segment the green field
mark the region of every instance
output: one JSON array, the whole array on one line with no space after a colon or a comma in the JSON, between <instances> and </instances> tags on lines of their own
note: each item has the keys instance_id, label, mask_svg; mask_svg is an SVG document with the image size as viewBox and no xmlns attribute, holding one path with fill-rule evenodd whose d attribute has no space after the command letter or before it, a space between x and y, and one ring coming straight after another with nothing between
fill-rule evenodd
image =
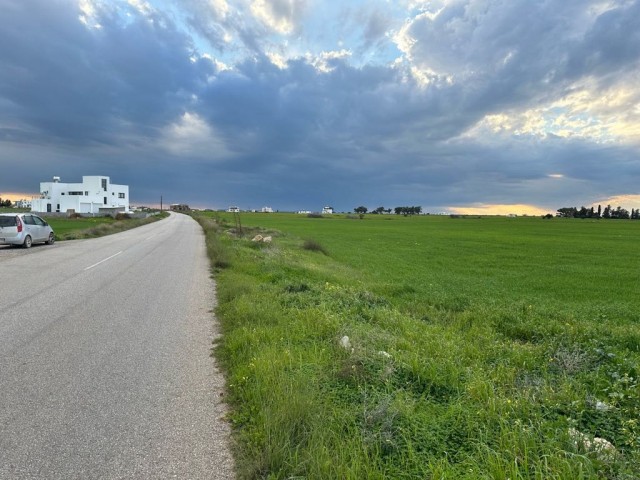
<instances>
[{"instance_id":1,"label":"green field","mask_svg":"<svg viewBox=\"0 0 640 480\"><path fill-rule=\"evenodd\" d=\"M226 371L241 478L450 478L523 479L640 478L640 384L638 380L640 353L640 259L636 254L640 231L640 222L623 221L523 218L476 218L367 216L362 220L336 215L320 219L281 214L242 214L242 237L231 216L200 214L218 277L218 312L224 334L215 352ZM274 237L269 245L249 241L256 232Z\"/></svg>"},{"instance_id":2,"label":"green field","mask_svg":"<svg viewBox=\"0 0 640 480\"><path fill-rule=\"evenodd\" d=\"M50 224L54 231L58 240L70 238L75 238L74 235L82 231L94 228L103 225L111 225L116 221L111 217L99 217L77 218L51 217L45 217L47 222Z\"/></svg>"}]
</instances>

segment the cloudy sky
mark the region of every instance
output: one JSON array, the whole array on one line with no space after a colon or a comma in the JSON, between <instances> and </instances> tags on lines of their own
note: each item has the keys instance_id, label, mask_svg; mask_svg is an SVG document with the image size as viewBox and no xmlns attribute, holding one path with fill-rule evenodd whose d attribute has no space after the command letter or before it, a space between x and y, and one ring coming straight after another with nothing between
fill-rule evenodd
<instances>
[{"instance_id":1,"label":"cloudy sky","mask_svg":"<svg viewBox=\"0 0 640 480\"><path fill-rule=\"evenodd\" d=\"M38 194L40 183L56 175L68 182L80 182L82 175L109 175L113 183L129 184L133 204L183 203L195 206L318 210L328 204L343 212L363 204L369 208L420 204L425 211L506 212L547 212L560 207L610 203L628 208L640 207L640 0L0 0L0 196Z\"/></svg>"}]
</instances>

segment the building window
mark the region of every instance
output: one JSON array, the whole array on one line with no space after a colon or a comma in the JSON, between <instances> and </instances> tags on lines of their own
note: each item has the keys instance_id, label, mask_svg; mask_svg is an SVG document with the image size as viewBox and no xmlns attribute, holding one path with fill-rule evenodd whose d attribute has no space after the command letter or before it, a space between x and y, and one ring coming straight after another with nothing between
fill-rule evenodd
<instances>
[{"instance_id":1,"label":"building window","mask_svg":"<svg viewBox=\"0 0 640 480\"><path fill-rule=\"evenodd\" d=\"M73 196L82 196L83 194L83 192L81 191L72 191L68 192L68 195ZM64 196L64 193L63 194Z\"/></svg>"},{"instance_id":2,"label":"building window","mask_svg":"<svg viewBox=\"0 0 640 480\"><path fill-rule=\"evenodd\" d=\"M86 196L90 195L89 194L88 191L85 191L84 194Z\"/></svg>"},{"instance_id":3,"label":"building window","mask_svg":"<svg viewBox=\"0 0 640 480\"><path fill-rule=\"evenodd\" d=\"M123 193L119 193L118 198L123 199L125 198L125 194Z\"/></svg>"},{"instance_id":4,"label":"building window","mask_svg":"<svg viewBox=\"0 0 640 480\"><path fill-rule=\"evenodd\" d=\"M107 197L104 197L103 203L105 204L103 205L107 205Z\"/></svg>"},{"instance_id":5,"label":"building window","mask_svg":"<svg viewBox=\"0 0 640 480\"><path fill-rule=\"evenodd\" d=\"M101 179L101 181L102 187L104 191L107 191L107 179L105 178L103 179Z\"/></svg>"}]
</instances>

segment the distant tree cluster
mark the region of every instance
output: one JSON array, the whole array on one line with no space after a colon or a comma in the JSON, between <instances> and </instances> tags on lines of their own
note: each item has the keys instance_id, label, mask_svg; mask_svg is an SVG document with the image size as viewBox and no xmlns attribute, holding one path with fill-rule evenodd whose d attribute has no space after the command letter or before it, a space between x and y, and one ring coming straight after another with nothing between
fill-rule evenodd
<instances>
[{"instance_id":1,"label":"distant tree cluster","mask_svg":"<svg viewBox=\"0 0 640 480\"><path fill-rule=\"evenodd\" d=\"M556 217L571 218L594 218L617 219L640 219L640 209L632 209L631 212L619 206L615 209L608 205L603 209L599 204L596 211L595 207L587 208L583 206L579 209L575 207L564 207L557 210Z\"/></svg>"},{"instance_id":2,"label":"distant tree cluster","mask_svg":"<svg viewBox=\"0 0 640 480\"><path fill-rule=\"evenodd\" d=\"M11 199L10 201L9 199L3 200L0 196L0 207L5 207L10 208L12 205Z\"/></svg>"},{"instance_id":3,"label":"distant tree cluster","mask_svg":"<svg viewBox=\"0 0 640 480\"><path fill-rule=\"evenodd\" d=\"M412 215L419 215L422 211L422 207L420 206L406 206L402 207L395 207L394 211L396 215L400 215L401 214L405 216Z\"/></svg>"},{"instance_id":4,"label":"distant tree cluster","mask_svg":"<svg viewBox=\"0 0 640 480\"><path fill-rule=\"evenodd\" d=\"M395 207L393 210L396 215L400 215L401 214L405 216L414 215L418 215L422 213L422 206L404 206L402 207ZM389 214L392 212L391 208L386 209L382 206L370 211L371 214L382 214L386 213ZM357 214L363 215L369 212L368 208L364 206L359 206L354 209L354 213L359 213Z\"/></svg>"},{"instance_id":5,"label":"distant tree cluster","mask_svg":"<svg viewBox=\"0 0 640 480\"><path fill-rule=\"evenodd\" d=\"M381 206L382 207L378 207L370 212L373 214L382 214L386 213L388 214L392 212L392 210L391 208L385 209L385 207Z\"/></svg>"}]
</instances>

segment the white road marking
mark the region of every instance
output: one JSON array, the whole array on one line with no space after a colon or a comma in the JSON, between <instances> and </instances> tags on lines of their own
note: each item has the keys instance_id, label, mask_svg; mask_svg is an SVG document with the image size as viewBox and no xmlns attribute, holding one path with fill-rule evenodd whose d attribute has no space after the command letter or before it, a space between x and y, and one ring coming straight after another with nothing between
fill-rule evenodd
<instances>
[{"instance_id":1,"label":"white road marking","mask_svg":"<svg viewBox=\"0 0 640 480\"><path fill-rule=\"evenodd\" d=\"M95 267L123 253L122 251L119 252L98 262L84 269L85 271Z\"/></svg>"}]
</instances>

